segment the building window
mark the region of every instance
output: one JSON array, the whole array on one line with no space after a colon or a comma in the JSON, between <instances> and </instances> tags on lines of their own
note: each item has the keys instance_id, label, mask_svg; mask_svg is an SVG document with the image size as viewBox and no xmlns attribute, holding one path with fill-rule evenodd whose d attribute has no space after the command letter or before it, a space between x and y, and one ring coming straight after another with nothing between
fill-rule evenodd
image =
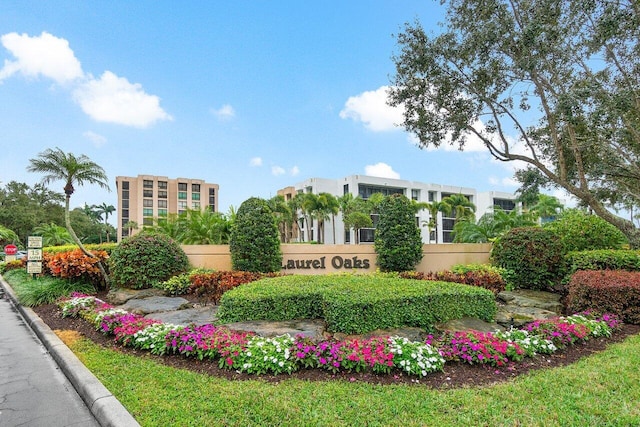
<instances>
[{"instance_id":1,"label":"building window","mask_svg":"<svg viewBox=\"0 0 640 427\"><path fill-rule=\"evenodd\" d=\"M187 198L187 192L185 191L179 191L178 194L178 199L181 200L186 200Z\"/></svg>"},{"instance_id":2,"label":"building window","mask_svg":"<svg viewBox=\"0 0 640 427\"><path fill-rule=\"evenodd\" d=\"M192 193L192 200L200 200L200 193Z\"/></svg>"},{"instance_id":3,"label":"building window","mask_svg":"<svg viewBox=\"0 0 640 427\"><path fill-rule=\"evenodd\" d=\"M437 192L433 191L429 191L428 194L428 201L431 202L436 201L436 198Z\"/></svg>"},{"instance_id":4,"label":"building window","mask_svg":"<svg viewBox=\"0 0 640 427\"><path fill-rule=\"evenodd\" d=\"M128 190L124 191L124 189L122 193L122 198L123 200L128 199L129 199L129 192Z\"/></svg>"},{"instance_id":5,"label":"building window","mask_svg":"<svg viewBox=\"0 0 640 427\"><path fill-rule=\"evenodd\" d=\"M125 190L129 190L129 181L122 181L122 189Z\"/></svg>"},{"instance_id":6,"label":"building window","mask_svg":"<svg viewBox=\"0 0 640 427\"><path fill-rule=\"evenodd\" d=\"M358 189L359 195L362 199L367 200L372 195L376 193L380 193L386 196L396 194L400 194L404 195L404 188L385 187L375 186L369 185L359 184Z\"/></svg>"},{"instance_id":7,"label":"building window","mask_svg":"<svg viewBox=\"0 0 640 427\"><path fill-rule=\"evenodd\" d=\"M186 193L187 189L187 183L178 183L178 190L181 191L185 191Z\"/></svg>"},{"instance_id":8,"label":"building window","mask_svg":"<svg viewBox=\"0 0 640 427\"><path fill-rule=\"evenodd\" d=\"M129 210L127 209L123 209L122 212L122 217L124 218L128 218L129 216Z\"/></svg>"},{"instance_id":9,"label":"building window","mask_svg":"<svg viewBox=\"0 0 640 427\"><path fill-rule=\"evenodd\" d=\"M151 180L143 180L143 188L153 188L153 181Z\"/></svg>"},{"instance_id":10,"label":"building window","mask_svg":"<svg viewBox=\"0 0 640 427\"><path fill-rule=\"evenodd\" d=\"M167 208L167 200L158 200L158 208Z\"/></svg>"},{"instance_id":11,"label":"building window","mask_svg":"<svg viewBox=\"0 0 640 427\"><path fill-rule=\"evenodd\" d=\"M192 209L197 209L199 210L201 206L200 202L192 202Z\"/></svg>"},{"instance_id":12,"label":"building window","mask_svg":"<svg viewBox=\"0 0 640 427\"><path fill-rule=\"evenodd\" d=\"M417 201L419 200L420 196L420 190L418 189L412 189L411 192L411 196L412 200Z\"/></svg>"},{"instance_id":13,"label":"building window","mask_svg":"<svg viewBox=\"0 0 640 427\"><path fill-rule=\"evenodd\" d=\"M152 226L153 224L153 218L151 217L144 217L143 220L143 225L148 226Z\"/></svg>"},{"instance_id":14,"label":"building window","mask_svg":"<svg viewBox=\"0 0 640 427\"><path fill-rule=\"evenodd\" d=\"M158 188L160 189L164 189L166 190L168 188L167 181L158 181Z\"/></svg>"},{"instance_id":15,"label":"building window","mask_svg":"<svg viewBox=\"0 0 640 427\"><path fill-rule=\"evenodd\" d=\"M169 214L168 213L167 209L158 209L158 216L161 217L165 217Z\"/></svg>"},{"instance_id":16,"label":"building window","mask_svg":"<svg viewBox=\"0 0 640 427\"><path fill-rule=\"evenodd\" d=\"M350 238L351 234L350 230L345 230L345 234L344 239L345 244L346 244L350 243L351 239Z\"/></svg>"},{"instance_id":17,"label":"building window","mask_svg":"<svg viewBox=\"0 0 640 427\"><path fill-rule=\"evenodd\" d=\"M198 192L199 194L200 190L200 184L192 184L192 192Z\"/></svg>"},{"instance_id":18,"label":"building window","mask_svg":"<svg viewBox=\"0 0 640 427\"><path fill-rule=\"evenodd\" d=\"M143 197L153 197L153 190L149 189L145 189L144 191L143 189Z\"/></svg>"},{"instance_id":19,"label":"building window","mask_svg":"<svg viewBox=\"0 0 640 427\"><path fill-rule=\"evenodd\" d=\"M215 196L215 188L210 188L209 191L209 195L211 196Z\"/></svg>"},{"instance_id":20,"label":"building window","mask_svg":"<svg viewBox=\"0 0 640 427\"><path fill-rule=\"evenodd\" d=\"M360 236L360 243L374 243L375 228L363 228L359 230Z\"/></svg>"},{"instance_id":21,"label":"building window","mask_svg":"<svg viewBox=\"0 0 640 427\"><path fill-rule=\"evenodd\" d=\"M122 203L122 208L127 209L129 208L129 200L127 199L128 200L123 200Z\"/></svg>"},{"instance_id":22,"label":"building window","mask_svg":"<svg viewBox=\"0 0 640 427\"><path fill-rule=\"evenodd\" d=\"M211 207L212 211L215 211L215 196L210 196L209 199L209 204Z\"/></svg>"},{"instance_id":23,"label":"building window","mask_svg":"<svg viewBox=\"0 0 640 427\"><path fill-rule=\"evenodd\" d=\"M153 216L153 208L143 208L143 216Z\"/></svg>"},{"instance_id":24,"label":"building window","mask_svg":"<svg viewBox=\"0 0 640 427\"><path fill-rule=\"evenodd\" d=\"M343 195L345 195L349 193L349 184L344 184L343 187Z\"/></svg>"},{"instance_id":25,"label":"building window","mask_svg":"<svg viewBox=\"0 0 640 427\"><path fill-rule=\"evenodd\" d=\"M165 199L167 198L167 191L165 190L159 190L158 193L158 198Z\"/></svg>"},{"instance_id":26,"label":"building window","mask_svg":"<svg viewBox=\"0 0 640 427\"><path fill-rule=\"evenodd\" d=\"M509 212L514 210L516 206L515 201L506 199L499 199L495 198L494 197L493 202L494 207L499 207L503 210Z\"/></svg>"},{"instance_id":27,"label":"building window","mask_svg":"<svg viewBox=\"0 0 640 427\"><path fill-rule=\"evenodd\" d=\"M151 199L143 199L143 207L153 207L153 200Z\"/></svg>"},{"instance_id":28,"label":"building window","mask_svg":"<svg viewBox=\"0 0 640 427\"><path fill-rule=\"evenodd\" d=\"M187 202L185 201L178 201L178 208L181 209L186 209L187 207Z\"/></svg>"}]
</instances>

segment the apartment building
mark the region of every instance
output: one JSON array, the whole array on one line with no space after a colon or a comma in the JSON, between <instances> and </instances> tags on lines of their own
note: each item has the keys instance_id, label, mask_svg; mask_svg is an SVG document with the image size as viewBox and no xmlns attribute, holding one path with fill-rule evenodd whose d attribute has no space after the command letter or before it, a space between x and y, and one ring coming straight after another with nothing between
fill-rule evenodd
<instances>
[{"instance_id":1,"label":"apartment building","mask_svg":"<svg viewBox=\"0 0 640 427\"><path fill-rule=\"evenodd\" d=\"M505 210L510 211L516 208L516 196L510 193L492 191L488 192L478 192L472 188L438 184L432 184L413 181L358 175L351 175L338 180L319 178L312 178L288 187L278 190L278 194L289 200L299 193L310 193L317 194L325 192L338 197L348 193L366 200L373 194L380 193L384 195L403 194L408 198L417 202L429 202L440 201L448 196L455 194L461 194L468 198L476 207L476 219L491 210L496 205ZM436 223L437 227L431 231L428 226L430 217L428 210L421 210L416 216L416 224L420 227L423 243L448 243L453 241L453 228L455 221L454 214L446 216L439 212ZM336 218L335 224L324 227L324 242L340 244L373 243L375 226L377 222L376 215L372 215L373 228L360 229L357 240L353 230L346 230L340 213ZM301 221L298 228L300 232L293 236L293 240L304 241L311 236L311 240L317 240L317 221L312 221L308 225ZM334 228L336 238L333 240Z\"/></svg>"},{"instance_id":2,"label":"apartment building","mask_svg":"<svg viewBox=\"0 0 640 427\"><path fill-rule=\"evenodd\" d=\"M188 209L195 210L201 210L208 209L214 212L218 212L219 185L205 182L199 179L178 178L172 179L163 176L140 175L136 177L116 176L118 231L118 241L131 234L135 234L137 230L126 226L130 222L134 222L140 230L144 226L153 225L155 219L166 217L170 214L179 214L184 212Z\"/></svg>"}]
</instances>

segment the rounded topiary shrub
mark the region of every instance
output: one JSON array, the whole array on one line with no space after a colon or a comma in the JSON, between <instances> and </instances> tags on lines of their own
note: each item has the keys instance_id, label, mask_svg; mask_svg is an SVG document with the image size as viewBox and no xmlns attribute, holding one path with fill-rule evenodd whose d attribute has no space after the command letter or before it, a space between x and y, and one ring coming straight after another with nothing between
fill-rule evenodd
<instances>
[{"instance_id":1,"label":"rounded topiary shrub","mask_svg":"<svg viewBox=\"0 0 640 427\"><path fill-rule=\"evenodd\" d=\"M552 231L538 227L523 227L511 229L494 244L491 254L493 263L498 266L513 271L513 276L511 281L516 288L540 290L551 288L560 282L564 255L563 246L558 236Z\"/></svg>"},{"instance_id":2,"label":"rounded topiary shrub","mask_svg":"<svg viewBox=\"0 0 640 427\"><path fill-rule=\"evenodd\" d=\"M555 232L559 237L564 246L566 252L577 251L605 249L619 249L627 240L623 233L617 228L600 217L596 215L590 215L583 211L576 209L571 209L566 211L555 221L545 224L544 228Z\"/></svg>"},{"instance_id":3,"label":"rounded topiary shrub","mask_svg":"<svg viewBox=\"0 0 640 427\"><path fill-rule=\"evenodd\" d=\"M422 242L420 231L416 225L415 210L408 199L403 195L398 194L385 197L378 207L379 219L375 232L374 248L377 254L377 263L382 271L395 271L399 272L413 270L423 257Z\"/></svg>"},{"instance_id":4,"label":"rounded topiary shrub","mask_svg":"<svg viewBox=\"0 0 640 427\"><path fill-rule=\"evenodd\" d=\"M189 269L189 262L186 255L178 243L166 235L146 232L142 232L124 240L112 251L109 261L112 286L136 289L149 288L160 282L164 281L175 275L185 272Z\"/></svg>"},{"instance_id":5,"label":"rounded topiary shrub","mask_svg":"<svg viewBox=\"0 0 640 427\"><path fill-rule=\"evenodd\" d=\"M282 266L282 255L280 247L279 232L272 211L265 200L253 197L243 202L238 209L236 216L235 223L230 236L230 249L233 270L268 273L280 271Z\"/></svg>"}]
</instances>

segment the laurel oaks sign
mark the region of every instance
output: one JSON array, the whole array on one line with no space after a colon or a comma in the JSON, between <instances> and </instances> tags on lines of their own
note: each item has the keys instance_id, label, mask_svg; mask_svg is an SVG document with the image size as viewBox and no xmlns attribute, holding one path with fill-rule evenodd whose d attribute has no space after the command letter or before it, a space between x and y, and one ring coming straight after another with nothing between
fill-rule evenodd
<instances>
[{"instance_id":1,"label":"laurel oaks sign","mask_svg":"<svg viewBox=\"0 0 640 427\"><path fill-rule=\"evenodd\" d=\"M328 260L326 255L319 258L311 259L289 259L282 267L283 270L298 270L305 269L326 270L328 262L334 270L350 270L354 269L359 270L368 270L372 265L371 259L366 258L362 259L357 256L346 258L342 256L336 255Z\"/></svg>"}]
</instances>

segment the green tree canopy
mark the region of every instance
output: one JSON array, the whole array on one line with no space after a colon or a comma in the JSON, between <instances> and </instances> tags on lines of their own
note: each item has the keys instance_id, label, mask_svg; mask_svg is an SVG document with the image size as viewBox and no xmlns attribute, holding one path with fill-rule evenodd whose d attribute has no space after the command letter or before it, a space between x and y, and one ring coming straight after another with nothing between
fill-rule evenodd
<instances>
[{"instance_id":1,"label":"green tree canopy","mask_svg":"<svg viewBox=\"0 0 640 427\"><path fill-rule=\"evenodd\" d=\"M551 0L525 0L516 2L504 0L450 0L443 33L429 36L419 23L409 24L397 37L400 51L394 58L396 73L390 93L390 105L404 107L404 127L418 138L420 147L436 147L450 143L462 149L470 138L478 139L497 160L515 161L538 170L547 182L564 189L625 234L634 248L640 246L640 232L632 222L613 213L607 208L626 201L638 205L640 201L640 49L640 9L635 1Z\"/></svg>"}]
</instances>

